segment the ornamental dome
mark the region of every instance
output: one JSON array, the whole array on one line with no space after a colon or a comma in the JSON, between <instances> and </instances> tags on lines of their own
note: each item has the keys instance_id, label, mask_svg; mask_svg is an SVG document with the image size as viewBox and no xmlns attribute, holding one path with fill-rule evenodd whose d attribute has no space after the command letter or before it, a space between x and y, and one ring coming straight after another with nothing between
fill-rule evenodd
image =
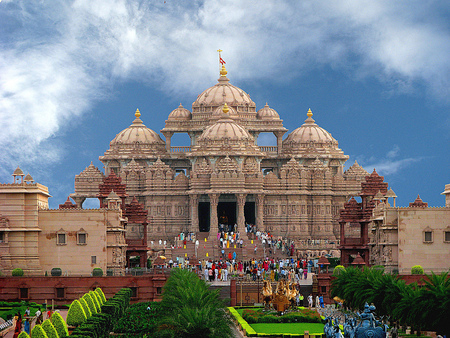
<instances>
[{"instance_id":1,"label":"ornamental dome","mask_svg":"<svg viewBox=\"0 0 450 338\"><path fill-rule=\"evenodd\" d=\"M213 124L207 127L197 139L195 147L194 145L189 156L205 156L229 154L238 155L246 154L252 156L261 156L263 155L257 145L255 145L255 139L246 129L229 117L230 108L225 103L221 108L223 112L218 120Z\"/></svg>"},{"instance_id":2,"label":"ornamental dome","mask_svg":"<svg viewBox=\"0 0 450 338\"><path fill-rule=\"evenodd\" d=\"M132 124L127 128L118 133L114 139L110 143L110 149L105 152L105 156L99 158L100 160L134 158L145 158L149 156L154 157L154 155L166 152L165 147L165 143L157 133L145 126L140 118L141 113L137 109L135 115L136 117Z\"/></svg>"},{"instance_id":3,"label":"ornamental dome","mask_svg":"<svg viewBox=\"0 0 450 338\"><path fill-rule=\"evenodd\" d=\"M268 104L266 102L266 105L258 111L256 117L259 119L269 120L280 119L279 115L274 109L270 108Z\"/></svg>"},{"instance_id":4,"label":"ornamental dome","mask_svg":"<svg viewBox=\"0 0 450 338\"><path fill-rule=\"evenodd\" d=\"M313 119L311 110L307 112L308 117L303 125L291 132L283 142L283 152L291 155L304 155L311 158L319 156L319 157L323 157L343 159L347 159L349 156L344 155L341 149L338 148L338 142L333 138L329 132L315 124L315 120Z\"/></svg>"},{"instance_id":5,"label":"ornamental dome","mask_svg":"<svg viewBox=\"0 0 450 338\"><path fill-rule=\"evenodd\" d=\"M168 119L171 120L190 120L191 118L191 112L187 109L184 108L181 103L180 103L179 107L175 109L169 114Z\"/></svg>"},{"instance_id":6,"label":"ornamental dome","mask_svg":"<svg viewBox=\"0 0 450 338\"><path fill-rule=\"evenodd\" d=\"M226 76L227 72L224 65L223 67L222 65L221 76L218 80L218 83L199 94L192 106L193 112L199 112L201 106L208 111L214 110L225 103L239 112L241 110L237 107L249 106L249 110L254 112L256 106L248 94L241 89L229 83L229 80Z\"/></svg>"}]
</instances>

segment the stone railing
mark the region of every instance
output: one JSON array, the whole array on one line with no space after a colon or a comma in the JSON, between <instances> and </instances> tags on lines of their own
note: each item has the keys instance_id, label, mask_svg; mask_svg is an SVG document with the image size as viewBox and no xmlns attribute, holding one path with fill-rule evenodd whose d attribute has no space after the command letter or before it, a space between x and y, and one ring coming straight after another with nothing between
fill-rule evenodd
<instances>
[{"instance_id":1,"label":"stone railing","mask_svg":"<svg viewBox=\"0 0 450 338\"><path fill-rule=\"evenodd\" d=\"M276 146L261 146L258 148L260 148L262 152L276 152L278 151L278 147Z\"/></svg>"},{"instance_id":2,"label":"stone railing","mask_svg":"<svg viewBox=\"0 0 450 338\"><path fill-rule=\"evenodd\" d=\"M174 147L170 147L170 151L173 152L189 152L191 151L191 147L189 146L172 146Z\"/></svg>"}]
</instances>

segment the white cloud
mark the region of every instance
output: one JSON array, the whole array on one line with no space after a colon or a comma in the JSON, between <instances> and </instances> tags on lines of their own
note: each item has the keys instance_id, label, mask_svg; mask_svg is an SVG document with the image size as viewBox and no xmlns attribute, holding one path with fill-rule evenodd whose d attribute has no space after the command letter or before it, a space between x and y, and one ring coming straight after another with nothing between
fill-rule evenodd
<instances>
[{"instance_id":1,"label":"white cloud","mask_svg":"<svg viewBox=\"0 0 450 338\"><path fill-rule=\"evenodd\" d=\"M450 67L447 61L450 53L449 32L437 9L440 2L434 2L435 6L417 1L395 4L389 1L343 1L288 2L284 1L240 2L228 0L215 0L160 3L118 0L78 0L68 4L19 1L0 3L0 27L5 32L0 39L0 126L0 162L2 166L15 167L15 162L50 161L58 159L61 150L43 148L43 143L57 133L67 123L89 110L95 100L103 97L114 81L131 80L148 81L173 92L188 92L193 95L216 78L218 65L215 50L222 47L231 79L250 79L273 78L283 81L319 64L328 64L335 68L346 69L356 77L375 76L403 91L411 89L416 81L426 85L435 96L444 100L449 98ZM401 160L387 163L386 170L398 170L410 161Z\"/></svg>"}]
</instances>

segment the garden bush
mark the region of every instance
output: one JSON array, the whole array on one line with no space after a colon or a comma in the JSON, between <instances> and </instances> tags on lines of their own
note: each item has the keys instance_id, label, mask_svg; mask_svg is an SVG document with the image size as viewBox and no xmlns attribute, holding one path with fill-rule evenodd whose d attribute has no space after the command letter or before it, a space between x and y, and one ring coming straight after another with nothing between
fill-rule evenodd
<instances>
[{"instance_id":1,"label":"garden bush","mask_svg":"<svg viewBox=\"0 0 450 338\"><path fill-rule=\"evenodd\" d=\"M101 304L98 295L93 291L89 291L89 295L90 295L96 308L97 312L98 313L99 313L101 309Z\"/></svg>"},{"instance_id":2,"label":"garden bush","mask_svg":"<svg viewBox=\"0 0 450 338\"><path fill-rule=\"evenodd\" d=\"M18 336L18 338L30 338L30 336L24 331L22 331Z\"/></svg>"},{"instance_id":3,"label":"garden bush","mask_svg":"<svg viewBox=\"0 0 450 338\"><path fill-rule=\"evenodd\" d=\"M48 338L48 337L45 331L42 327L42 326L38 324L36 325L35 325L31 331L31 337L36 338Z\"/></svg>"},{"instance_id":4,"label":"garden bush","mask_svg":"<svg viewBox=\"0 0 450 338\"><path fill-rule=\"evenodd\" d=\"M127 309L124 315L115 323L113 331L116 333L140 333L153 332L156 330L158 323L158 319L162 314L161 306L159 302L143 302L141 303L133 304ZM151 309L147 310L148 306Z\"/></svg>"},{"instance_id":5,"label":"garden bush","mask_svg":"<svg viewBox=\"0 0 450 338\"><path fill-rule=\"evenodd\" d=\"M96 277L100 277L103 276L103 272L101 268L94 268L92 272L92 276Z\"/></svg>"},{"instance_id":6,"label":"garden bush","mask_svg":"<svg viewBox=\"0 0 450 338\"><path fill-rule=\"evenodd\" d=\"M100 305L98 301L97 297L93 291L89 291L89 293L88 293L91 298L92 302L93 303L95 307L96 313L99 313L100 309Z\"/></svg>"},{"instance_id":7,"label":"garden bush","mask_svg":"<svg viewBox=\"0 0 450 338\"><path fill-rule=\"evenodd\" d=\"M86 317L88 318L92 316L92 314L87 303L85 299L81 298L80 297L79 301L82 306L84 311L85 311Z\"/></svg>"},{"instance_id":8,"label":"garden bush","mask_svg":"<svg viewBox=\"0 0 450 338\"><path fill-rule=\"evenodd\" d=\"M61 315L57 312L55 312L51 317L51 321L53 325L58 333L59 337L62 338L66 337L69 335L66 322L64 320Z\"/></svg>"},{"instance_id":9,"label":"garden bush","mask_svg":"<svg viewBox=\"0 0 450 338\"><path fill-rule=\"evenodd\" d=\"M97 287L95 290L95 292L96 292L101 296L102 300L102 304L106 302L107 300L101 288Z\"/></svg>"},{"instance_id":10,"label":"garden bush","mask_svg":"<svg viewBox=\"0 0 450 338\"><path fill-rule=\"evenodd\" d=\"M424 270L421 265L416 265L411 268L411 274L417 274L421 275L424 274Z\"/></svg>"},{"instance_id":11,"label":"garden bush","mask_svg":"<svg viewBox=\"0 0 450 338\"><path fill-rule=\"evenodd\" d=\"M89 309L91 312L93 314L98 312L94 303L91 296L90 297L89 293L85 293L82 298L85 300L88 305Z\"/></svg>"},{"instance_id":12,"label":"garden bush","mask_svg":"<svg viewBox=\"0 0 450 338\"><path fill-rule=\"evenodd\" d=\"M345 271L345 267L342 265L338 265L334 268L333 275L334 276L336 276L341 275L339 274L343 271Z\"/></svg>"},{"instance_id":13,"label":"garden bush","mask_svg":"<svg viewBox=\"0 0 450 338\"><path fill-rule=\"evenodd\" d=\"M13 276L23 276L24 274L23 270L20 268L15 268L14 270L13 268L12 275Z\"/></svg>"},{"instance_id":14,"label":"garden bush","mask_svg":"<svg viewBox=\"0 0 450 338\"><path fill-rule=\"evenodd\" d=\"M59 336L57 332L50 319L48 319L43 322L42 327L46 334L47 334L48 338L59 338Z\"/></svg>"},{"instance_id":15,"label":"garden bush","mask_svg":"<svg viewBox=\"0 0 450 338\"><path fill-rule=\"evenodd\" d=\"M61 268L52 268L51 273L52 276L60 276L62 275L62 271Z\"/></svg>"},{"instance_id":16,"label":"garden bush","mask_svg":"<svg viewBox=\"0 0 450 338\"><path fill-rule=\"evenodd\" d=\"M264 312L260 309L257 310L248 309L244 310L242 315L243 319L249 323L322 323L322 320L319 315L315 312L308 309L301 310L298 312L293 312L280 316L275 312L268 313Z\"/></svg>"},{"instance_id":17,"label":"garden bush","mask_svg":"<svg viewBox=\"0 0 450 338\"><path fill-rule=\"evenodd\" d=\"M68 312L66 322L67 320L67 325L72 326L77 326L83 323L87 318L82 306L78 300L74 300L71 304Z\"/></svg>"}]
</instances>

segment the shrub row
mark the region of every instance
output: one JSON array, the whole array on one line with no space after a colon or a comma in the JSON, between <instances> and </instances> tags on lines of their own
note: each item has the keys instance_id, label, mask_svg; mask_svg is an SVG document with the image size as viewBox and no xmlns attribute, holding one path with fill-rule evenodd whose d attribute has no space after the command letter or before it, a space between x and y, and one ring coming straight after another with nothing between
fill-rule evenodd
<instances>
[{"instance_id":1,"label":"shrub row","mask_svg":"<svg viewBox=\"0 0 450 338\"><path fill-rule=\"evenodd\" d=\"M95 313L76 328L73 332L71 336L73 338L81 337L100 338L109 336L109 332L110 332L114 323L112 318L120 318L126 310L128 308L131 296L131 289L121 289L118 293L101 305L101 313ZM93 294L96 294L103 300L104 295L99 288ZM95 295L90 296L95 297Z\"/></svg>"},{"instance_id":2,"label":"shrub row","mask_svg":"<svg viewBox=\"0 0 450 338\"><path fill-rule=\"evenodd\" d=\"M245 321L252 324L253 323L322 323L322 319L315 313L308 310L301 310L301 312L294 312L290 313L280 316L273 314L260 311L245 309L242 316Z\"/></svg>"},{"instance_id":3,"label":"shrub row","mask_svg":"<svg viewBox=\"0 0 450 338\"><path fill-rule=\"evenodd\" d=\"M70 306L67 316L67 324L71 326L78 326L83 323L88 319L95 314L99 313L104 302L105 297L101 289L98 288L94 291L90 291L82 296L79 300L74 300Z\"/></svg>"},{"instance_id":4,"label":"shrub row","mask_svg":"<svg viewBox=\"0 0 450 338\"><path fill-rule=\"evenodd\" d=\"M229 312L230 312L244 331L244 335L245 334L250 337L255 336L257 335L255 330L247 323L237 311L237 310L232 307L228 307Z\"/></svg>"}]
</instances>

